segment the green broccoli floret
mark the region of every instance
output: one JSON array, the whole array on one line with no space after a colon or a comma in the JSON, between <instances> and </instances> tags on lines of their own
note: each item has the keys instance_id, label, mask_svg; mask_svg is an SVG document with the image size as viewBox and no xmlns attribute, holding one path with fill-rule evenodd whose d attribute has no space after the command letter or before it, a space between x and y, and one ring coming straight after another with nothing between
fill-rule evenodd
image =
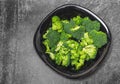
<instances>
[{"instance_id":1,"label":"green broccoli floret","mask_svg":"<svg viewBox=\"0 0 120 84\"><path fill-rule=\"evenodd\" d=\"M90 35L91 39L93 39L93 41L94 45L98 48L100 48L107 43L107 36L104 32L100 31L92 30L89 34L89 37Z\"/></svg>"},{"instance_id":2,"label":"green broccoli floret","mask_svg":"<svg viewBox=\"0 0 120 84\"><path fill-rule=\"evenodd\" d=\"M81 40L80 44L83 48L84 47L88 45L93 44L93 41L89 36L87 31L85 34L84 32L84 36Z\"/></svg>"},{"instance_id":3,"label":"green broccoli floret","mask_svg":"<svg viewBox=\"0 0 120 84\"><path fill-rule=\"evenodd\" d=\"M54 54L52 53L48 45L50 45L48 43L50 42L48 40L44 40L43 43L45 45L46 49L46 53L48 53L49 54L51 59L54 60L55 58Z\"/></svg>"},{"instance_id":4,"label":"green broccoli floret","mask_svg":"<svg viewBox=\"0 0 120 84\"><path fill-rule=\"evenodd\" d=\"M54 30L58 30L58 32L61 32L63 27L62 22L61 21L57 21L53 23L52 24L52 29Z\"/></svg>"},{"instance_id":5,"label":"green broccoli floret","mask_svg":"<svg viewBox=\"0 0 120 84\"><path fill-rule=\"evenodd\" d=\"M73 17L73 21L77 24L75 25L80 25L82 21L82 18L79 16L75 16L77 17Z\"/></svg>"},{"instance_id":6,"label":"green broccoli floret","mask_svg":"<svg viewBox=\"0 0 120 84\"><path fill-rule=\"evenodd\" d=\"M46 52L50 52L49 44L49 40L44 40L43 43L44 44L46 48Z\"/></svg>"},{"instance_id":7,"label":"green broccoli floret","mask_svg":"<svg viewBox=\"0 0 120 84\"><path fill-rule=\"evenodd\" d=\"M66 66L65 67L69 66L70 62L70 55L68 54L64 56L63 57L62 66Z\"/></svg>"},{"instance_id":8,"label":"green broccoli floret","mask_svg":"<svg viewBox=\"0 0 120 84\"><path fill-rule=\"evenodd\" d=\"M60 49L57 50L58 53L56 54L55 58L56 64L61 65L67 67L69 65L70 61L70 57L69 52L70 50L67 48L63 46L60 46ZM58 43L61 44L61 42ZM58 51L58 50L59 50L60 51Z\"/></svg>"},{"instance_id":9,"label":"green broccoli floret","mask_svg":"<svg viewBox=\"0 0 120 84\"><path fill-rule=\"evenodd\" d=\"M71 34L71 28L75 27L75 22L71 19L69 23L68 22L63 24L64 28L64 31L69 34Z\"/></svg>"},{"instance_id":10,"label":"green broccoli floret","mask_svg":"<svg viewBox=\"0 0 120 84\"><path fill-rule=\"evenodd\" d=\"M63 58L62 59L63 55L62 57L61 53L57 53L56 55L55 53L55 62L57 65L61 65Z\"/></svg>"},{"instance_id":11,"label":"green broccoli floret","mask_svg":"<svg viewBox=\"0 0 120 84\"><path fill-rule=\"evenodd\" d=\"M57 16L53 16L52 19L52 29L54 30L58 30L58 32L61 32L63 27L62 22L61 22L59 17Z\"/></svg>"},{"instance_id":12,"label":"green broccoli floret","mask_svg":"<svg viewBox=\"0 0 120 84\"><path fill-rule=\"evenodd\" d=\"M83 17L82 24L85 28L87 32L89 32L93 30L95 30L99 31L100 29L100 23L97 21L92 21L87 17L85 17L84 19Z\"/></svg>"},{"instance_id":13,"label":"green broccoli floret","mask_svg":"<svg viewBox=\"0 0 120 84\"><path fill-rule=\"evenodd\" d=\"M61 41L59 41L55 50L56 52L60 50L61 46L63 46L63 42Z\"/></svg>"},{"instance_id":14,"label":"green broccoli floret","mask_svg":"<svg viewBox=\"0 0 120 84\"><path fill-rule=\"evenodd\" d=\"M55 46L56 46L56 45L60 39L60 33L58 33L58 32L51 29L49 29L47 34L46 37L48 39L47 43L48 41L48 46L51 48Z\"/></svg>"},{"instance_id":15,"label":"green broccoli floret","mask_svg":"<svg viewBox=\"0 0 120 84\"><path fill-rule=\"evenodd\" d=\"M54 23L61 20L60 19L58 16L53 16L52 19L52 23Z\"/></svg>"},{"instance_id":16,"label":"green broccoli floret","mask_svg":"<svg viewBox=\"0 0 120 84\"><path fill-rule=\"evenodd\" d=\"M85 32L85 28L82 26L77 26L71 29L72 32L71 33L73 37L74 38L78 40L82 40L81 39L83 36Z\"/></svg>"},{"instance_id":17,"label":"green broccoli floret","mask_svg":"<svg viewBox=\"0 0 120 84\"><path fill-rule=\"evenodd\" d=\"M85 60L83 59L75 59L71 61L71 65L74 66L75 66L75 70L79 70L84 64Z\"/></svg>"},{"instance_id":18,"label":"green broccoli floret","mask_svg":"<svg viewBox=\"0 0 120 84\"><path fill-rule=\"evenodd\" d=\"M45 39L47 38L47 34L48 34L50 27L43 36L44 40Z\"/></svg>"},{"instance_id":19,"label":"green broccoli floret","mask_svg":"<svg viewBox=\"0 0 120 84\"><path fill-rule=\"evenodd\" d=\"M60 40L63 41L65 41L72 37L73 36L69 34L64 32L65 31L61 32Z\"/></svg>"},{"instance_id":20,"label":"green broccoli floret","mask_svg":"<svg viewBox=\"0 0 120 84\"><path fill-rule=\"evenodd\" d=\"M77 50L73 49L69 52L71 52L71 59L78 59L79 58L79 54Z\"/></svg>"},{"instance_id":21,"label":"green broccoli floret","mask_svg":"<svg viewBox=\"0 0 120 84\"><path fill-rule=\"evenodd\" d=\"M89 55L89 59L94 59L97 53L97 48L93 45L89 45L85 47L84 47L82 51L86 54L87 54L88 57Z\"/></svg>"},{"instance_id":22,"label":"green broccoli floret","mask_svg":"<svg viewBox=\"0 0 120 84\"><path fill-rule=\"evenodd\" d=\"M82 63L76 63L75 66L75 70L79 70L83 65Z\"/></svg>"},{"instance_id":23,"label":"green broccoli floret","mask_svg":"<svg viewBox=\"0 0 120 84\"><path fill-rule=\"evenodd\" d=\"M78 40L82 39L80 38L83 37L85 30L84 26L80 26L76 25L74 21L72 20L69 21L71 22L64 24L64 31L67 33L72 35L73 37L74 38Z\"/></svg>"},{"instance_id":24,"label":"green broccoli floret","mask_svg":"<svg viewBox=\"0 0 120 84\"><path fill-rule=\"evenodd\" d=\"M62 20L60 21L64 24L69 23L69 21L67 20Z\"/></svg>"},{"instance_id":25,"label":"green broccoli floret","mask_svg":"<svg viewBox=\"0 0 120 84\"><path fill-rule=\"evenodd\" d=\"M51 52L45 52L48 53L51 59L54 60L55 60L55 54L54 54Z\"/></svg>"},{"instance_id":26,"label":"green broccoli floret","mask_svg":"<svg viewBox=\"0 0 120 84\"><path fill-rule=\"evenodd\" d=\"M79 43L73 40L70 40L66 41L66 43L68 46L69 47L72 49L77 49L79 47Z\"/></svg>"}]
</instances>

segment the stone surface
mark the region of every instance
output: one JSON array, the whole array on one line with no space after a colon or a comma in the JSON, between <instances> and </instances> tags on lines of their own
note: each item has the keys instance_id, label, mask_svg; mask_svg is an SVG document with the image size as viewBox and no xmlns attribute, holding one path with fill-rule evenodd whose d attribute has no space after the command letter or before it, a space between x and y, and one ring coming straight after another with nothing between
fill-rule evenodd
<instances>
[{"instance_id":1,"label":"stone surface","mask_svg":"<svg viewBox=\"0 0 120 84\"><path fill-rule=\"evenodd\" d=\"M120 84L120 32L120 0L0 0L0 84ZM44 63L39 57L36 52L33 45L33 37L36 30L39 24L46 15L51 11L57 7L64 4L69 4L67 3L78 4L89 9L95 13L101 18L104 20L111 30L113 39L112 40L112 48L105 61L99 69L93 74L86 78L77 80L68 79L56 73L51 69L47 66Z\"/></svg>"}]
</instances>

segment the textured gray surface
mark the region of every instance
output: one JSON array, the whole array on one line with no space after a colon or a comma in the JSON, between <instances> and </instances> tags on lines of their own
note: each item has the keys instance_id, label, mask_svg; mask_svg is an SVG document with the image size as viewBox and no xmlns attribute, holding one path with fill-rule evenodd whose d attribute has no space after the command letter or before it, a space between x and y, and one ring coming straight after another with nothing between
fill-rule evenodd
<instances>
[{"instance_id":1,"label":"textured gray surface","mask_svg":"<svg viewBox=\"0 0 120 84\"><path fill-rule=\"evenodd\" d=\"M120 33L120 0L5 0L0 0L0 84L120 84ZM112 33L113 40L112 48L110 54L108 54L107 59L103 64L103 66L92 75L84 79L78 80L74 80L65 78L58 74L57 74L47 66L43 63L43 62L38 56L34 48L33 43L33 37L36 30L38 26L41 21L48 13L54 9L58 6L69 3L78 4L91 10L95 13L105 21L109 27Z\"/></svg>"}]
</instances>

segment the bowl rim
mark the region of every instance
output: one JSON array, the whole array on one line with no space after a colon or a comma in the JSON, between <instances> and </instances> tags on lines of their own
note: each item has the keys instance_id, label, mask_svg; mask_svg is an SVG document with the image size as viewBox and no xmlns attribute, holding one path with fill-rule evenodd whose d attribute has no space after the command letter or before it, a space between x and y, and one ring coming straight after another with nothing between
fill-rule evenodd
<instances>
[{"instance_id":1,"label":"bowl rim","mask_svg":"<svg viewBox=\"0 0 120 84\"><path fill-rule=\"evenodd\" d=\"M112 40L112 38L111 33L109 28L103 20L98 16L90 10L84 7L77 4L65 4L63 5L62 5L58 7L52 11L47 15L46 16L41 22L38 27L35 33L33 41L33 44L37 53L39 56L44 62L45 63L51 68L58 73L68 78L73 78L71 79L75 78L79 78L85 76L83 75L89 74L89 73L94 71L98 66L100 63L101 65L102 60L105 58L108 53L109 52ZM82 73L73 75L69 74L67 74L55 68L55 67L50 64L40 56L39 50L37 49L36 40L37 33L39 32L40 28L40 27L44 22L44 20L45 22L47 18L55 12L59 10L60 9L61 9L66 7L75 7L90 14L91 15L101 23L104 27L107 32L107 37L109 38L109 42L106 44L108 44L107 49L102 55L103 56L100 56L99 60L96 61L94 65L89 68L89 69Z\"/></svg>"}]
</instances>

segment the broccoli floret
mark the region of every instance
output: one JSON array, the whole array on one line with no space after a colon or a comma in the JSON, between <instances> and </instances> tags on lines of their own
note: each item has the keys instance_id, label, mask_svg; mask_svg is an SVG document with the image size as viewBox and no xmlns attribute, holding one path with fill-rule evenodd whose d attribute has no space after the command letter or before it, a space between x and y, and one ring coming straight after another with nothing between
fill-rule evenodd
<instances>
[{"instance_id":1,"label":"broccoli floret","mask_svg":"<svg viewBox=\"0 0 120 84\"><path fill-rule=\"evenodd\" d=\"M74 39L75 37L77 40L81 40L81 39L83 36L85 32L85 28L82 26L77 26L71 29L72 31L71 33Z\"/></svg>"},{"instance_id":2,"label":"broccoli floret","mask_svg":"<svg viewBox=\"0 0 120 84\"><path fill-rule=\"evenodd\" d=\"M65 54L64 55L69 53L70 49L64 46L61 46L60 51L59 49L59 53Z\"/></svg>"},{"instance_id":3,"label":"broccoli floret","mask_svg":"<svg viewBox=\"0 0 120 84\"><path fill-rule=\"evenodd\" d=\"M64 32L61 32L60 40L63 41L65 41L72 37L72 35L68 34L63 31Z\"/></svg>"},{"instance_id":4,"label":"broccoli floret","mask_svg":"<svg viewBox=\"0 0 120 84\"><path fill-rule=\"evenodd\" d=\"M52 23L57 22L55 21L60 21L60 18L57 16L53 16L52 19Z\"/></svg>"},{"instance_id":5,"label":"broccoli floret","mask_svg":"<svg viewBox=\"0 0 120 84\"><path fill-rule=\"evenodd\" d=\"M107 36L104 32L93 30L89 33L89 37L90 35L91 39L93 39L93 41L94 45L98 48L100 48L107 43Z\"/></svg>"},{"instance_id":6,"label":"broccoli floret","mask_svg":"<svg viewBox=\"0 0 120 84\"><path fill-rule=\"evenodd\" d=\"M58 30L60 33L62 30L63 26L61 21L57 21L53 23L52 24L52 29L54 30Z\"/></svg>"},{"instance_id":7,"label":"broccoli floret","mask_svg":"<svg viewBox=\"0 0 120 84\"><path fill-rule=\"evenodd\" d=\"M55 51L59 51L61 47L63 44L63 42L61 41L59 41L55 50Z\"/></svg>"},{"instance_id":8,"label":"broccoli floret","mask_svg":"<svg viewBox=\"0 0 120 84\"><path fill-rule=\"evenodd\" d=\"M55 57L56 57L56 64L61 65L67 67L69 65L70 61L70 56L68 52L69 52L69 49L64 47L65 46L61 46L58 52ZM61 42L58 43L61 44Z\"/></svg>"},{"instance_id":9,"label":"broccoli floret","mask_svg":"<svg viewBox=\"0 0 120 84\"><path fill-rule=\"evenodd\" d=\"M51 48L55 46L58 42L60 39L60 33L58 33L58 32L51 29L50 28L46 36L47 40L48 39L47 43L48 41L48 46Z\"/></svg>"},{"instance_id":10,"label":"broccoli floret","mask_svg":"<svg viewBox=\"0 0 120 84\"><path fill-rule=\"evenodd\" d=\"M80 59L81 59L85 60L86 58L86 54L82 55L81 54Z\"/></svg>"},{"instance_id":11,"label":"broccoli floret","mask_svg":"<svg viewBox=\"0 0 120 84\"><path fill-rule=\"evenodd\" d=\"M61 32L63 27L62 22L61 22L59 17L57 16L53 16L52 19L52 29L54 30L58 30L58 32Z\"/></svg>"},{"instance_id":12,"label":"broccoli floret","mask_svg":"<svg viewBox=\"0 0 120 84\"><path fill-rule=\"evenodd\" d=\"M48 29L45 34L43 36L44 39L48 38L47 37L47 35L49 31ZM50 29L50 28L49 27L49 29Z\"/></svg>"},{"instance_id":13,"label":"broccoli floret","mask_svg":"<svg viewBox=\"0 0 120 84\"><path fill-rule=\"evenodd\" d=\"M67 20L62 20L63 25L64 24L69 23L69 21Z\"/></svg>"},{"instance_id":14,"label":"broccoli floret","mask_svg":"<svg viewBox=\"0 0 120 84\"><path fill-rule=\"evenodd\" d=\"M88 57L89 55L89 59L94 59L97 53L97 48L93 45L89 45L83 48L83 52L87 54Z\"/></svg>"},{"instance_id":15,"label":"broccoli floret","mask_svg":"<svg viewBox=\"0 0 120 84\"><path fill-rule=\"evenodd\" d=\"M69 52L71 52L71 59L78 59L79 58L79 54L77 50L73 49Z\"/></svg>"},{"instance_id":16,"label":"broccoli floret","mask_svg":"<svg viewBox=\"0 0 120 84\"><path fill-rule=\"evenodd\" d=\"M76 63L75 66L75 70L79 70L83 65L82 63Z\"/></svg>"},{"instance_id":17,"label":"broccoli floret","mask_svg":"<svg viewBox=\"0 0 120 84\"><path fill-rule=\"evenodd\" d=\"M69 23L65 23L63 24L64 28L64 31L69 34L71 34L71 28L75 27L76 23L75 25L75 22L71 19Z\"/></svg>"},{"instance_id":18,"label":"broccoli floret","mask_svg":"<svg viewBox=\"0 0 120 84\"><path fill-rule=\"evenodd\" d=\"M69 21L71 22L64 24L64 31L67 33L72 35L73 37L74 38L78 40L82 39L80 38L83 37L85 30L84 26L80 26L76 25L74 21L72 20Z\"/></svg>"},{"instance_id":19,"label":"broccoli floret","mask_svg":"<svg viewBox=\"0 0 120 84\"><path fill-rule=\"evenodd\" d=\"M99 31L100 29L100 23L97 21L92 21L87 17L85 17L84 19L83 17L82 24L85 28L87 32L89 32L93 30L95 30Z\"/></svg>"},{"instance_id":20,"label":"broccoli floret","mask_svg":"<svg viewBox=\"0 0 120 84\"><path fill-rule=\"evenodd\" d=\"M60 53L56 53L58 54L55 54L55 62L57 65L61 65L63 59L61 54Z\"/></svg>"},{"instance_id":21,"label":"broccoli floret","mask_svg":"<svg viewBox=\"0 0 120 84\"><path fill-rule=\"evenodd\" d=\"M85 34L84 32L84 36L81 40L80 45L84 47L88 45L93 44L93 41L89 36L87 31Z\"/></svg>"},{"instance_id":22,"label":"broccoli floret","mask_svg":"<svg viewBox=\"0 0 120 84\"><path fill-rule=\"evenodd\" d=\"M64 56L63 57L62 66L63 66L67 67L70 63L70 55L68 54Z\"/></svg>"},{"instance_id":23,"label":"broccoli floret","mask_svg":"<svg viewBox=\"0 0 120 84\"><path fill-rule=\"evenodd\" d=\"M46 52L50 52L49 44L49 40L44 40L43 43L44 44L46 48Z\"/></svg>"},{"instance_id":24,"label":"broccoli floret","mask_svg":"<svg viewBox=\"0 0 120 84\"><path fill-rule=\"evenodd\" d=\"M75 66L75 70L79 70L84 64L85 60L81 59L77 60L79 59L74 59L76 60L72 60L71 63L72 66Z\"/></svg>"},{"instance_id":25,"label":"broccoli floret","mask_svg":"<svg viewBox=\"0 0 120 84\"><path fill-rule=\"evenodd\" d=\"M77 42L73 40L69 40L65 42L67 43L66 44L72 49L77 49L79 46L78 42Z\"/></svg>"},{"instance_id":26,"label":"broccoli floret","mask_svg":"<svg viewBox=\"0 0 120 84\"><path fill-rule=\"evenodd\" d=\"M52 53L48 45L49 41L48 40L44 40L43 43L46 47L46 53L48 53L49 54L51 59L54 60L55 58L54 54Z\"/></svg>"},{"instance_id":27,"label":"broccoli floret","mask_svg":"<svg viewBox=\"0 0 120 84\"><path fill-rule=\"evenodd\" d=\"M73 17L73 21L75 21L76 25L80 25L82 21L82 18L79 16L75 16L77 17Z\"/></svg>"},{"instance_id":28,"label":"broccoli floret","mask_svg":"<svg viewBox=\"0 0 120 84\"><path fill-rule=\"evenodd\" d=\"M45 52L48 53L51 59L54 60L55 60L55 55L51 52Z\"/></svg>"},{"instance_id":29,"label":"broccoli floret","mask_svg":"<svg viewBox=\"0 0 120 84\"><path fill-rule=\"evenodd\" d=\"M75 60L71 60L71 65L74 66L77 64L79 59L73 59Z\"/></svg>"}]
</instances>

